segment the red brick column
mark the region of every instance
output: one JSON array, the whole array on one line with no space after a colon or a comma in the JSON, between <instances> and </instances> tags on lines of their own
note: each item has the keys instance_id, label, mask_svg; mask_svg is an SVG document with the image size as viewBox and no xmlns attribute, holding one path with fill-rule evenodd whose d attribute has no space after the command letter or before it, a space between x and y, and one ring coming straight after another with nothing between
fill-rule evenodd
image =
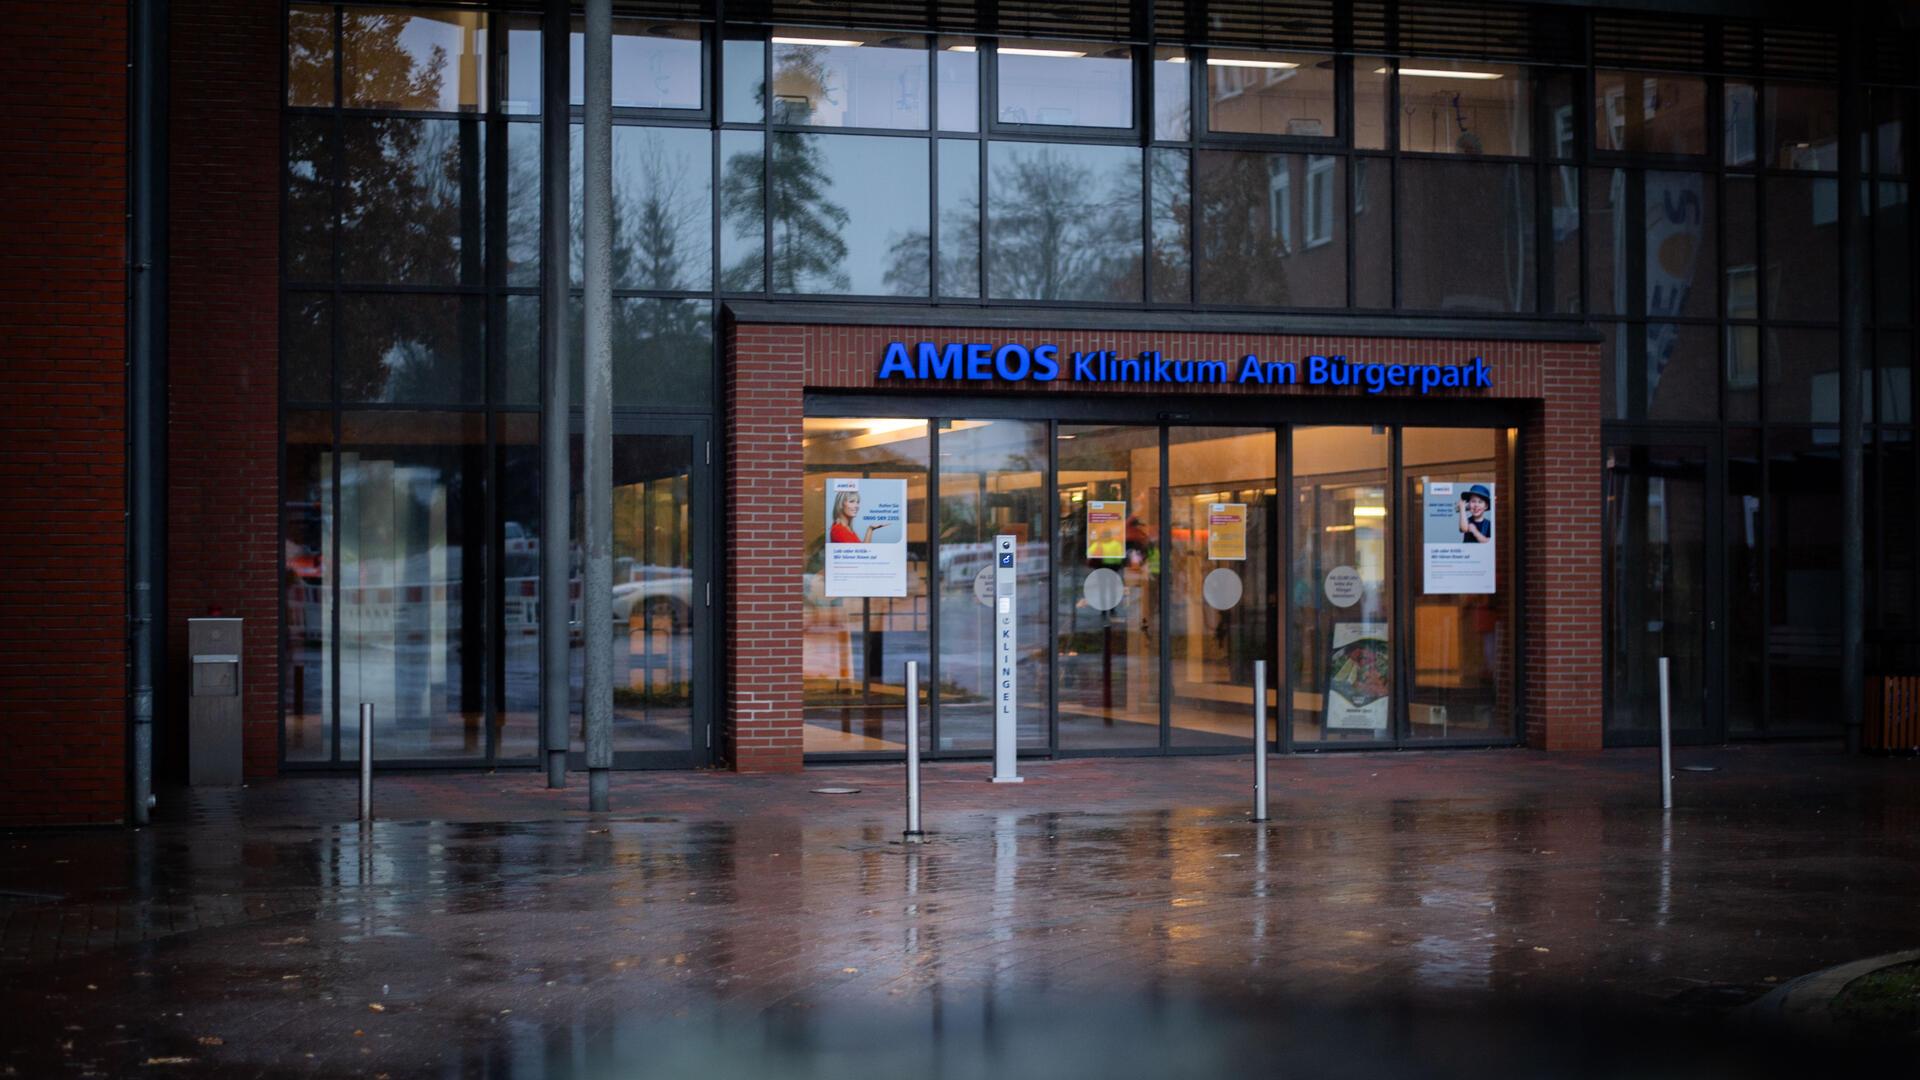
<instances>
[{"instance_id":1,"label":"red brick column","mask_svg":"<svg viewBox=\"0 0 1920 1080\"><path fill-rule=\"evenodd\" d=\"M1541 397L1522 430L1521 453L1526 496L1524 509L1527 580L1521 621L1525 654L1525 732L1528 745L1544 749L1597 749L1601 746L1602 648L1600 382L1598 349L1589 345L1551 345L1544 348L1541 361Z\"/></svg>"},{"instance_id":2,"label":"red brick column","mask_svg":"<svg viewBox=\"0 0 1920 1080\"><path fill-rule=\"evenodd\" d=\"M274 776L278 763L278 289L281 15L276 5L222 0L171 6L171 178L168 611L170 740L158 752L179 754L184 748L186 619L219 607L223 614L245 618L243 732L246 776Z\"/></svg>"},{"instance_id":3,"label":"red brick column","mask_svg":"<svg viewBox=\"0 0 1920 1080\"><path fill-rule=\"evenodd\" d=\"M803 613L801 583L803 458L801 445L804 351L799 336L773 326L729 326L726 332L726 555L728 567L726 621L721 629L727 655L723 749L735 768L743 772L799 770L801 763Z\"/></svg>"},{"instance_id":4,"label":"red brick column","mask_svg":"<svg viewBox=\"0 0 1920 1080\"><path fill-rule=\"evenodd\" d=\"M111 822L124 818L127 803L125 396L127 6L123 3L10 4L7 31L0 39L0 214L0 428L0 667L0 823Z\"/></svg>"}]
</instances>

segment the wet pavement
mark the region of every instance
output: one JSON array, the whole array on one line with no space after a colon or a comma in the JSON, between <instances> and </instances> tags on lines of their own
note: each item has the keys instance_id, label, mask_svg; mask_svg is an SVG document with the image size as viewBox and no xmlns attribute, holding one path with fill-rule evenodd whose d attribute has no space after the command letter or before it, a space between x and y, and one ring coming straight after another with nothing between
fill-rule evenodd
<instances>
[{"instance_id":1,"label":"wet pavement","mask_svg":"<svg viewBox=\"0 0 1920 1080\"><path fill-rule=\"evenodd\" d=\"M0 1075L778 1076L1207 1075L1248 1068L1342 1075L1643 1075L1655 1066L1692 1075L1790 1075L1832 1070L1880 1047L1743 1026L1737 1009L1790 977L1920 942L1920 760L1855 758L1815 745L1679 751L1678 762L1716 768L1676 776L1676 812L1661 814L1653 756L1638 751L1544 755L1522 750L1305 756L1273 760L1273 823L1247 822L1248 758L1102 759L1026 765L1026 785L988 785L983 762L927 766L925 843L903 844L899 766L845 766L774 778L691 773L619 775L611 815L586 814L584 784L549 793L531 772L382 777L374 827L355 825L351 779L289 779L236 792L175 793L153 829L0 833Z\"/></svg>"}]
</instances>

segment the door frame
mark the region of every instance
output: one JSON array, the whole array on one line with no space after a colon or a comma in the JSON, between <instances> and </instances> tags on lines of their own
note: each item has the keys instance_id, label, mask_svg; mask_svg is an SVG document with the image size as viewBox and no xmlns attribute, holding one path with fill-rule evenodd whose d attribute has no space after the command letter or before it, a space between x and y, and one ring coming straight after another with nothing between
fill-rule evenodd
<instances>
[{"instance_id":1,"label":"door frame","mask_svg":"<svg viewBox=\"0 0 1920 1080\"><path fill-rule=\"evenodd\" d=\"M1726 742L1726 666L1724 622L1726 609L1725 524L1725 456L1721 430L1710 424L1666 425L1606 424L1602 432L1599 482L1601 489L1601 592L1603 644L1608 623L1615 615L1609 507L1607 503L1608 457L1617 448L1680 446L1699 449L1704 456L1702 562L1706 594L1703 602L1702 651L1704 670L1701 727L1673 730L1672 741L1683 746ZM1612 732L1607 724L1613 705L1614 650L1602 647L1601 745L1608 748L1658 745L1658 721L1645 731Z\"/></svg>"},{"instance_id":2,"label":"door frame","mask_svg":"<svg viewBox=\"0 0 1920 1080\"><path fill-rule=\"evenodd\" d=\"M616 770L672 770L710 767L715 759L714 699L719 692L713 645L714 593L713 553L717 526L712 479L711 421L702 415L650 414L614 409L611 432L614 438L637 436L685 437L689 444L689 516L693 534L688 544L692 565L692 633L693 655L690 680L693 696L688 746L685 751L614 751L612 767ZM569 749L568 771L585 770L585 754ZM571 418L570 437L581 435L581 414L577 408ZM544 724L542 728L542 753L546 752ZM570 711L569 730L574 721Z\"/></svg>"}]
</instances>

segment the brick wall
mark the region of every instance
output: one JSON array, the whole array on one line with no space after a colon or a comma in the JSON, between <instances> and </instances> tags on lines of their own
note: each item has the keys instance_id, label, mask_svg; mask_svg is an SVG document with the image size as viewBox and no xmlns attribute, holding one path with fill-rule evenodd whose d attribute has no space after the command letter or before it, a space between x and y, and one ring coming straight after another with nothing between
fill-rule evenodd
<instances>
[{"instance_id":1,"label":"brick wall","mask_svg":"<svg viewBox=\"0 0 1920 1080\"><path fill-rule=\"evenodd\" d=\"M1495 372L1493 396L1527 403L1519 450L1526 487L1522 542L1526 558L1525 607L1520 620L1527 666L1523 713L1527 742L1543 749L1596 748L1600 745L1599 356L1593 345L1226 334L1028 330L1019 339L1054 342L1063 352L1111 348L1124 358L1152 348L1174 358L1233 359L1251 352L1269 360L1340 354L1375 361L1463 362L1481 356ZM873 389L883 347L892 340L993 340L994 333L962 328L738 324L727 335L728 535L732 581L728 625L727 746L737 769L797 769L801 756L801 522L803 394L809 389ZM1346 388L1200 386L1194 394L1352 395ZM1062 380L1031 391L1040 394L1098 394L1104 390ZM914 383L915 392L978 390L972 383Z\"/></svg>"},{"instance_id":2,"label":"brick wall","mask_svg":"<svg viewBox=\"0 0 1920 1080\"><path fill-rule=\"evenodd\" d=\"M127 38L125 3L78 3L9 6L6 33L0 39L0 155L0 373L0 558L0 747L0 824L118 821L126 815L125 307Z\"/></svg>"},{"instance_id":3,"label":"brick wall","mask_svg":"<svg viewBox=\"0 0 1920 1080\"><path fill-rule=\"evenodd\" d=\"M244 0L172 5L171 40L171 322L168 585L170 701L176 721L184 718L186 619L218 607L223 614L245 618L244 753L248 777L273 776L278 760L277 341L280 142L280 8Z\"/></svg>"}]
</instances>

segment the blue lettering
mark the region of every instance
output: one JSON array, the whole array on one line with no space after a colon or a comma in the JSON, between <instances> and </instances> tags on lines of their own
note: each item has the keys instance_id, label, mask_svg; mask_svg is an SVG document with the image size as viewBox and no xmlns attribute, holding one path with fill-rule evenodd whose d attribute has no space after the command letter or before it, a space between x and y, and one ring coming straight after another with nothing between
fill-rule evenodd
<instances>
[{"instance_id":1,"label":"blue lettering","mask_svg":"<svg viewBox=\"0 0 1920 1080\"><path fill-rule=\"evenodd\" d=\"M1058 350L1054 345L1046 344L1037 347L1033 352L1035 367L1034 378L1038 381L1053 381L1059 376Z\"/></svg>"},{"instance_id":2,"label":"blue lettering","mask_svg":"<svg viewBox=\"0 0 1920 1080\"><path fill-rule=\"evenodd\" d=\"M879 379L886 379L898 376L909 378L915 378L914 369L909 359L904 343L896 341L887 346L877 377Z\"/></svg>"},{"instance_id":3,"label":"blue lettering","mask_svg":"<svg viewBox=\"0 0 1920 1080\"><path fill-rule=\"evenodd\" d=\"M1032 366L1032 356L1023 345L1009 343L1000 347L994 355L994 363L996 372L1001 380L1016 381L1024 379L1030 375ZM1017 357L1017 363L1010 362Z\"/></svg>"},{"instance_id":4,"label":"blue lettering","mask_svg":"<svg viewBox=\"0 0 1920 1080\"><path fill-rule=\"evenodd\" d=\"M1092 362L1099 354L1088 354L1076 351L1072 355L1072 360L1074 367L1074 380L1079 381L1096 381L1096 376L1092 367Z\"/></svg>"},{"instance_id":5,"label":"blue lettering","mask_svg":"<svg viewBox=\"0 0 1920 1080\"><path fill-rule=\"evenodd\" d=\"M992 346L982 343L970 343L965 346L965 379L975 381L986 381L992 379Z\"/></svg>"},{"instance_id":6,"label":"blue lettering","mask_svg":"<svg viewBox=\"0 0 1920 1080\"><path fill-rule=\"evenodd\" d=\"M936 348L932 342L922 342L919 349L920 378L955 379L962 377L961 344L951 342L942 348Z\"/></svg>"}]
</instances>

